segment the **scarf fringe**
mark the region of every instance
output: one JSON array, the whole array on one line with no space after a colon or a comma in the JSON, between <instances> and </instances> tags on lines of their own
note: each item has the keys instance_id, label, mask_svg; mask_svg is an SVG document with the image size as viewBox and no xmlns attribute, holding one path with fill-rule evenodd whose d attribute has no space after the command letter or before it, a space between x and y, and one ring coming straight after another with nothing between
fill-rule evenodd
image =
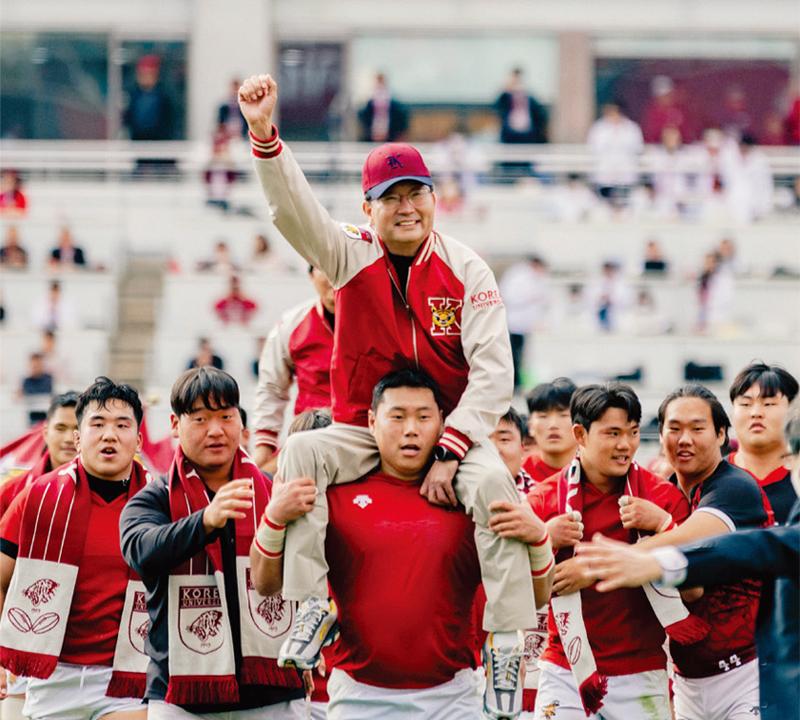
<instances>
[{"instance_id":1,"label":"scarf fringe","mask_svg":"<svg viewBox=\"0 0 800 720\"><path fill-rule=\"evenodd\" d=\"M608 678L595 671L580 685L579 692L586 715L588 717L598 712L603 705L603 700L607 692L607 688Z\"/></svg>"},{"instance_id":2,"label":"scarf fringe","mask_svg":"<svg viewBox=\"0 0 800 720\"><path fill-rule=\"evenodd\" d=\"M664 627L666 633L670 639L681 645L689 645L697 643L705 639L710 631L710 626L705 620L689 613L687 617L680 621Z\"/></svg>"},{"instance_id":3,"label":"scarf fringe","mask_svg":"<svg viewBox=\"0 0 800 720\"><path fill-rule=\"evenodd\" d=\"M235 676L171 676L168 685L165 702L176 705L207 705L239 702L239 688Z\"/></svg>"},{"instance_id":4,"label":"scarf fringe","mask_svg":"<svg viewBox=\"0 0 800 720\"><path fill-rule=\"evenodd\" d=\"M141 673L118 671L113 671L106 693L107 696L118 698L140 698L144 697L146 686L146 675Z\"/></svg>"},{"instance_id":5,"label":"scarf fringe","mask_svg":"<svg viewBox=\"0 0 800 720\"><path fill-rule=\"evenodd\" d=\"M534 712L535 708L535 702L538 689L523 689L522 708L523 712Z\"/></svg>"},{"instance_id":6,"label":"scarf fringe","mask_svg":"<svg viewBox=\"0 0 800 720\"><path fill-rule=\"evenodd\" d=\"M14 675L42 679L48 679L55 670L58 656L35 653L0 646L0 667L7 669Z\"/></svg>"},{"instance_id":7,"label":"scarf fringe","mask_svg":"<svg viewBox=\"0 0 800 720\"><path fill-rule=\"evenodd\" d=\"M241 666L241 684L252 685L262 685L274 687L295 688L303 687L301 676L297 671L279 668L276 660L272 658L250 657L244 657Z\"/></svg>"}]
</instances>

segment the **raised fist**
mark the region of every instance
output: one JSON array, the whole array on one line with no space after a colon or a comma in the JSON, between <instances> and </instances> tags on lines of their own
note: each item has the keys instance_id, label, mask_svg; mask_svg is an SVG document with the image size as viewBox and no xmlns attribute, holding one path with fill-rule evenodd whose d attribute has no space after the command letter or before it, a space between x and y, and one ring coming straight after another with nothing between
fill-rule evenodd
<instances>
[{"instance_id":1,"label":"raised fist","mask_svg":"<svg viewBox=\"0 0 800 720\"><path fill-rule=\"evenodd\" d=\"M546 524L554 550L575 545L582 540L584 527L580 514L576 511L572 511L551 518Z\"/></svg>"},{"instance_id":2,"label":"raised fist","mask_svg":"<svg viewBox=\"0 0 800 720\"><path fill-rule=\"evenodd\" d=\"M246 79L239 89L238 95L239 107L253 135L264 140L268 139L272 133L272 117L277 99L278 89L277 84L271 76L266 74L252 76Z\"/></svg>"}]
</instances>

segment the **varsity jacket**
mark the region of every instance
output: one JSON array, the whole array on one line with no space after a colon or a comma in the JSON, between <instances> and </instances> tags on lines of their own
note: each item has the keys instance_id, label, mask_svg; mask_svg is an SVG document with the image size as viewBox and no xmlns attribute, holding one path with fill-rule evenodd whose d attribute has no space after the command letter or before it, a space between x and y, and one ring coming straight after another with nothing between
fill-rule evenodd
<instances>
[{"instance_id":1,"label":"varsity jacket","mask_svg":"<svg viewBox=\"0 0 800 720\"><path fill-rule=\"evenodd\" d=\"M330 369L333 347L333 330L325 317L321 302L308 301L285 312L267 337L259 362L259 373L255 399L254 423L256 445L267 445L276 450L278 446L278 436L283 425L284 415L289 399L289 390L293 379L297 381L298 392L294 407L295 416L307 409L325 408L331 406Z\"/></svg>"},{"instance_id":2,"label":"varsity jacket","mask_svg":"<svg viewBox=\"0 0 800 720\"><path fill-rule=\"evenodd\" d=\"M408 367L422 368L438 385L445 414L445 430L439 443L462 459L472 444L489 435L512 402L513 368L504 306L492 271L474 251L453 239L433 231L419 249L409 270L405 293L400 290L398 277L382 240L372 228L337 223L317 200L295 159L274 130L269 141L251 137L256 172L261 183L277 228L306 261L325 272L336 292L336 317L331 375L333 420L337 422L366 426L373 386L385 373Z\"/></svg>"}]
</instances>

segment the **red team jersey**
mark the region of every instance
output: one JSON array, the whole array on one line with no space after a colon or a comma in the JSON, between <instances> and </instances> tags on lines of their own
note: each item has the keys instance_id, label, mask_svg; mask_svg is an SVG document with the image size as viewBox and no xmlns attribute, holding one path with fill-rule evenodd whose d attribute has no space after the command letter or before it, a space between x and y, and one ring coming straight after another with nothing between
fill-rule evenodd
<instances>
[{"instance_id":1,"label":"red team jersey","mask_svg":"<svg viewBox=\"0 0 800 720\"><path fill-rule=\"evenodd\" d=\"M750 472L763 490L768 500L777 524L785 524L793 506L798 497L791 482L791 471L782 466L777 468L761 479ZM740 468L736 462L736 453L732 453L727 457L728 463Z\"/></svg>"},{"instance_id":2,"label":"red team jersey","mask_svg":"<svg viewBox=\"0 0 800 720\"><path fill-rule=\"evenodd\" d=\"M665 634L641 588L623 589L601 594L593 586L581 590L583 615L591 647L600 673L610 677L666 668L666 658L663 649ZM626 490L622 482L619 491L605 494L584 480L582 520L585 526L584 537L591 538L597 531L607 537L627 543L635 542L636 534L621 527L619 500ZM641 469L641 496L658 504L672 514L676 522L680 523L688 516L689 508L684 496L668 482ZM558 474L534 486L528 498L535 513L545 522L558 514ZM564 652L551 609L549 613L548 632L548 645L540 658L566 669L571 668Z\"/></svg>"},{"instance_id":3,"label":"red team jersey","mask_svg":"<svg viewBox=\"0 0 800 720\"><path fill-rule=\"evenodd\" d=\"M431 504L419 494L419 486L378 472L359 481L328 488L329 519L326 548L332 594L338 606L341 636L334 648L333 665L359 682L386 688L427 688L447 682L461 669L475 666L470 610L481 577L474 540L474 524L461 507L451 511Z\"/></svg>"},{"instance_id":4,"label":"red team jersey","mask_svg":"<svg viewBox=\"0 0 800 720\"><path fill-rule=\"evenodd\" d=\"M559 472L562 468L555 468L549 465L536 455L530 455L523 463L522 469L527 472L536 483L542 482L551 476Z\"/></svg>"},{"instance_id":5,"label":"red team jersey","mask_svg":"<svg viewBox=\"0 0 800 720\"><path fill-rule=\"evenodd\" d=\"M83 555L79 568L65 636L59 661L79 665L112 666L129 574L129 570L122 557L120 545L119 518L127 499L127 493L107 503L96 492L91 492L92 503L90 516L81 520L88 525ZM20 530L27 494L27 487L14 500L0 523L0 537L4 552L15 551L19 544Z\"/></svg>"}]
</instances>

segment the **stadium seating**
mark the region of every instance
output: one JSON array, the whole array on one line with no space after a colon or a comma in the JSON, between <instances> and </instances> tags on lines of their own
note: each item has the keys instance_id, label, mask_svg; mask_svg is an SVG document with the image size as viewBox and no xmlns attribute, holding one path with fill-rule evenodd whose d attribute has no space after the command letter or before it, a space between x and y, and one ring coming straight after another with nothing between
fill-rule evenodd
<instances>
[{"instance_id":1,"label":"stadium seating","mask_svg":"<svg viewBox=\"0 0 800 720\"><path fill-rule=\"evenodd\" d=\"M436 226L480 251L499 274L515 259L534 252L548 260L553 274L554 305L564 304L569 285L590 283L604 259L619 260L633 289L648 288L659 311L673 323L673 335L645 336L628 331L608 337L587 328L565 326L557 311L548 330L537 335L529 345L528 379L532 381L567 373L578 379L609 377L642 367L642 381L636 385L650 414L664 392L682 380L682 366L690 360L720 364L728 381L739 366L756 357L800 368L800 281L790 273L800 271L800 216L778 213L754 225L734 226L721 220L697 222L604 217L588 222L555 223L547 210L549 186L477 185L460 212L439 214ZM71 180L60 177L33 177L26 186L32 200L29 217L16 223L30 255L31 271L2 274L2 295L8 317L2 335L0 395L12 397L28 351L36 346L37 334L27 329L31 305L47 286L46 261L60 225L66 223L92 263L108 268L105 272L62 273L64 292L79 312L83 361L76 374L86 380L107 369L108 342L116 327L118 279L129 255L157 253L171 264L161 297L144 392L163 399L156 416L166 423L168 387L193 354L199 337L207 336L242 385L243 405L250 410L254 383L250 367L256 351L255 337L265 336L284 310L313 295L303 263L272 225L260 188L252 177L235 186L232 202L236 211L227 215L205 205L205 189L198 175L169 180ZM738 272L730 321L719 336L705 337L693 334L697 310L696 274L704 256L724 236L736 242ZM195 272L197 262L210 257L217 240L225 240L242 271L243 292L257 301L260 309L247 329L227 329L214 318L213 303L226 293L227 279L221 274ZM316 194L335 219L361 223L360 190L353 177L334 182L314 182ZM642 278L640 270L645 241L657 237L672 268L665 278ZM256 271L249 267L254 235L264 231L286 270ZM4 402L0 426L0 442L21 429L21 415ZM324 158L300 147L297 155L324 178ZM781 267L786 277L771 277Z\"/></svg>"}]
</instances>

